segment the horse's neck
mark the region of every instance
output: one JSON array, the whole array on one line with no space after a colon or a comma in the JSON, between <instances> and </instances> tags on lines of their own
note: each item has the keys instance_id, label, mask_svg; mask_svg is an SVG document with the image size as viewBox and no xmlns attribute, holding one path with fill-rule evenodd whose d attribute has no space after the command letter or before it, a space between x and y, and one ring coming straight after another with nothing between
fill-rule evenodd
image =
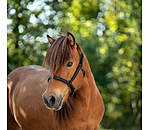
<instances>
[{"instance_id":1,"label":"horse's neck","mask_svg":"<svg viewBox=\"0 0 150 130\"><path fill-rule=\"evenodd\" d=\"M65 130L66 125L67 126L69 130L69 127L72 127L74 121L79 121L79 123L83 121L84 123L88 117L89 113L88 115L89 108L91 104L90 105L91 97L92 97L96 95L97 90L93 76L93 74L91 72L90 67L88 70L86 67L85 72L86 70L86 75L83 82L82 86L77 90L76 91L72 99L70 98L67 99L67 101L65 101L62 108L58 111L54 111L54 123L57 122L54 126L58 128L56 129L63 129L63 125ZM70 124L64 124L68 121L66 120L69 120ZM70 125L72 126L69 126Z\"/></svg>"}]
</instances>

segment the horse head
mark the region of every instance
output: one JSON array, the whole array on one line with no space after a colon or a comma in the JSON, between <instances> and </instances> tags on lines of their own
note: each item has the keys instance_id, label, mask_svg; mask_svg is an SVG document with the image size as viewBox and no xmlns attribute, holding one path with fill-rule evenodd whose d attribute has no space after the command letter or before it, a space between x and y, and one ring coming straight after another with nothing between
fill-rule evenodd
<instances>
[{"instance_id":1,"label":"horse head","mask_svg":"<svg viewBox=\"0 0 150 130\"><path fill-rule=\"evenodd\" d=\"M75 38L70 32L67 32L67 36L60 36L59 38L55 39L51 38L48 34L47 36L48 40L49 41L51 45L47 52L46 56L44 60L44 64L48 66L49 66L50 77L48 79L48 86L42 97L43 97L44 104L45 104L48 109L55 110L59 110L62 108L63 104L69 97L70 96L73 98L74 93L81 87L85 73L84 69L83 68L83 58L84 56L82 51L78 44L76 43Z\"/></svg>"}]
</instances>

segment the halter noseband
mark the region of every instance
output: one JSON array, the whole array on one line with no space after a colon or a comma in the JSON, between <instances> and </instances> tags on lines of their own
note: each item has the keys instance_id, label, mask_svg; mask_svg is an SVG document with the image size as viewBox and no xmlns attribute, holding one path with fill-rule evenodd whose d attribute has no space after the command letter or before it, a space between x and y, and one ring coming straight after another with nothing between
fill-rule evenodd
<instances>
[{"instance_id":1,"label":"halter noseband","mask_svg":"<svg viewBox=\"0 0 150 130\"><path fill-rule=\"evenodd\" d=\"M72 83L78 74L80 70L80 68L83 72L83 78L85 75L85 70L83 68L83 60L84 56L82 52L79 64L73 76L72 77L70 81L69 79L69 81L60 77L54 75L53 79L55 79L67 84L68 86L69 88L70 86L71 92L69 96L72 98L75 92L75 89ZM48 81L52 78L51 77L50 75L47 81L50 82Z\"/></svg>"}]
</instances>

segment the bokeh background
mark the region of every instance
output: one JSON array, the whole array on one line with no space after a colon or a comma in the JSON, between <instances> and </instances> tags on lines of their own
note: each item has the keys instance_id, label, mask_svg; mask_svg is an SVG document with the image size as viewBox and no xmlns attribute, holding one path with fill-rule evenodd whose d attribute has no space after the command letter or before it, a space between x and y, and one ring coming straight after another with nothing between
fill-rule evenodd
<instances>
[{"instance_id":1,"label":"bokeh background","mask_svg":"<svg viewBox=\"0 0 150 130\"><path fill-rule=\"evenodd\" d=\"M142 104L141 95L142 90L141 83L142 62L141 58L142 50L142 0L71 0L7 0L7 44L8 72L9 73L14 69L21 66L32 65L42 65L46 53L50 45L46 37L47 34L56 39L57 34L64 34L61 28L66 29L71 32L75 36L77 43L81 46L87 57L99 90L103 98L105 106L105 113L100 125L99 124L99 129L120 130L141 130L142 111L141 108Z\"/></svg>"}]
</instances>

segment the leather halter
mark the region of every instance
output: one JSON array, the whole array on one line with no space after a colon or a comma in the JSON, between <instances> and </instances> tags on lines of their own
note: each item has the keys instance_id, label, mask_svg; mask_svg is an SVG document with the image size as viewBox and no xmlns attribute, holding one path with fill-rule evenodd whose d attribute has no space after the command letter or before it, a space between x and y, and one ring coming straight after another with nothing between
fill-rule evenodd
<instances>
[{"instance_id":1,"label":"leather halter","mask_svg":"<svg viewBox=\"0 0 150 130\"><path fill-rule=\"evenodd\" d=\"M75 92L75 89L72 83L78 74L80 70L80 68L83 72L83 78L85 75L85 70L83 68L83 60L84 56L82 52L79 64L73 76L72 77L70 81L69 79L69 81L60 77L54 75L53 79L55 79L67 84L68 86L69 88L70 86L71 92L69 96L72 98ZM52 78L51 77L50 75L47 81L50 82L48 81Z\"/></svg>"}]
</instances>

